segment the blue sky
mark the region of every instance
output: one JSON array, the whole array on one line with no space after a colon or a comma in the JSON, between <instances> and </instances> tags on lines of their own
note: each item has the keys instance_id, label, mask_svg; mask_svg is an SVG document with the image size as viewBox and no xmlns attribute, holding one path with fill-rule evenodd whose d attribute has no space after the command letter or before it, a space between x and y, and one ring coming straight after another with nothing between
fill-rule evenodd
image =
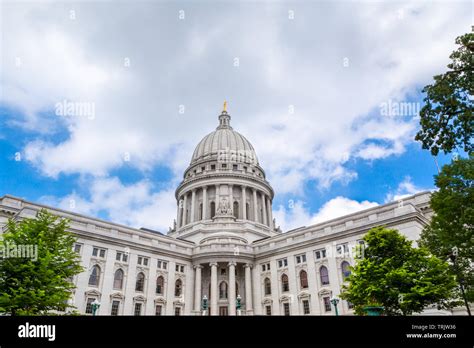
<instances>
[{"instance_id":1,"label":"blue sky","mask_svg":"<svg viewBox=\"0 0 474 348\"><path fill-rule=\"evenodd\" d=\"M0 195L8 194L132 226L153 228L166 231L175 217L174 191L198 141L214 129L224 100L228 100L232 126L251 141L275 191L274 215L284 230L321 221L384 203L402 196L433 188L433 177L437 170L432 156L412 140L419 125L414 111L422 105L421 87L431 82L432 76L445 70L457 36L471 29L471 2L295 2L221 3L210 1L192 3L151 1L135 3L126 1L118 4L97 2L39 3L2 3L2 65L0 107ZM57 108L64 100L92 107L90 113L61 114ZM411 109L404 115L385 114L388 106L409 105ZM449 162L450 156L439 155L439 165Z\"/></svg>"}]
</instances>

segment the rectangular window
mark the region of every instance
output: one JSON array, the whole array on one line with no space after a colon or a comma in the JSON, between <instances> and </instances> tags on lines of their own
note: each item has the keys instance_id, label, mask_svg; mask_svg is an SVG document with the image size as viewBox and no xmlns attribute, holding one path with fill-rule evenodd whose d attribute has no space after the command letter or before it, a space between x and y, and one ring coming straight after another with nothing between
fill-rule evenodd
<instances>
[{"instance_id":1,"label":"rectangular window","mask_svg":"<svg viewBox=\"0 0 474 348\"><path fill-rule=\"evenodd\" d=\"M330 301L330 297L323 297L324 307L326 312L330 312L332 310Z\"/></svg>"},{"instance_id":2,"label":"rectangular window","mask_svg":"<svg viewBox=\"0 0 474 348\"><path fill-rule=\"evenodd\" d=\"M234 164L233 166L233 170L237 170L238 169L238 165Z\"/></svg>"},{"instance_id":3,"label":"rectangular window","mask_svg":"<svg viewBox=\"0 0 474 348\"><path fill-rule=\"evenodd\" d=\"M175 269L175 271L180 273L184 273L185 266L183 265L176 264Z\"/></svg>"},{"instance_id":4,"label":"rectangular window","mask_svg":"<svg viewBox=\"0 0 474 348\"><path fill-rule=\"evenodd\" d=\"M162 314L162 305L157 305L155 311L155 315L157 316L161 316Z\"/></svg>"},{"instance_id":5,"label":"rectangular window","mask_svg":"<svg viewBox=\"0 0 474 348\"><path fill-rule=\"evenodd\" d=\"M296 258L296 263L298 264L305 263L306 261L306 254L300 254L302 255L298 255L294 258Z\"/></svg>"},{"instance_id":6,"label":"rectangular window","mask_svg":"<svg viewBox=\"0 0 474 348\"><path fill-rule=\"evenodd\" d=\"M92 256L96 257L105 258L106 253L106 249L98 248L99 247L94 247L93 249Z\"/></svg>"},{"instance_id":7,"label":"rectangular window","mask_svg":"<svg viewBox=\"0 0 474 348\"><path fill-rule=\"evenodd\" d=\"M349 249L348 244L346 243L344 244L340 244L336 246L336 251L338 255L346 255L348 253Z\"/></svg>"},{"instance_id":8,"label":"rectangular window","mask_svg":"<svg viewBox=\"0 0 474 348\"><path fill-rule=\"evenodd\" d=\"M134 311L134 315L136 316L140 316L141 315L142 307L142 303L135 303Z\"/></svg>"},{"instance_id":9,"label":"rectangular window","mask_svg":"<svg viewBox=\"0 0 474 348\"><path fill-rule=\"evenodd\" d=\"M120 301L116 301L115 299L112 303L111 310L111 315L113 316L117 316L119 311L119 309Z\"/></svg>"},{"instance_id":10,"label":"rectangular window","mask_svg":"<svg viewBox=\"0 0 474 348\"><path fill-rule=\"evenodd\" d=\"M270 263L268 263L267 265L267 269L269 272L270 268Z\"/></svg>"},{"instance_id":11,"label":"rectangular window","mask_svg":"<svg viewBox=\"0 0 474 348\"><path fill-rule=\"evenodd\" d=\"M81 244L75 244L74 247L74 251L79 254L81 252L82 246Z\"/></svg>"},{"instance_id":12,"label":"rectangular window","mask_svg":"<svg viewBox=\"0 0 474 348\"><path fill-rule=\"evenodd\" d=\"M167 268L167 262L162 260L157 260L157 268L160 269L166 270Z\"/></svg>"},{"instance_id":13,"label":"rectangular window","mask_svg":"<svg viewBox=\"0 0 474 348\"><path fill-rule=\"evenodd\" d=\"M316 259L322 259L326 258L326 251L323 247L323 249L320 249L315 251L315 255Z\"/></svg>"},{"instance_id":14,"label":"rectangular window","mask_svg":"<svg viewBox=\"0 0 474 348\"><path fill-rule=\"evenodd\" d=\"M148 266L149 262L149 258L141 256L138 256L137 263L139 265Z\"/></svg>"},{"instance_id":15,"label":"rectangular window","mask_svg":"<svg viewBox=\"0 0 474 348\"><path fill-rule=\"evenodd\" d=\"M128 259L128 255L125 253L121 252L117 252L116 255L116 260L119 261L123 262L127 262Z\"/></svg>"},{"instance_id":16,"label":"rectangular window","mask_svg":"<svg viewBox=\"0 0 474 348\"><path fill-rule=\"evenodd\" d=\"M262 264L262 271L264 272L266 269L266 265L264 264Z\"/></svg>"},{"instance_id":17,"label":"rectangular window","mask_svg":"<svg viewBox=\"0 0 474 348\"><path fill-rule=\"evenodd\" d=\"M95 298L87 298L86 306L86 310L85 312L86 314L90 314L94 313L92 311L92 303L94 302Z\"/></svg>"},{"instance_id":18,"label":"rectangular window","mask_svg":"<svg viewBox=\"0 0 474 348\"><path fill-rule=\"evenodd\" d=\"M270 315L272 314L271 305L266 305L265 307L266 315Z\"/></svg>"},{"instance_id":19,"label":"rectangular window","mask_svg":"<svg viewBox=\"0 0 474 348\"><path fill-rule=\"evenodd\" d=\"M290 314L290 304L288 303L283 303L284 310L284 314L285 316L289 316Z\"/></svg>"},{"instance_id":20,"label":"rectangular window","mask_svg":"<svg viewBox=\"0 0 474 348\"><path fill-rule=\"evenodd\" d=\"M226 275L226 269L225 268L221 268L221 275Z\"/></svg>"},{"instance_id":21,"label":"rectangular window","mask_svg":"<svg viewBox=\"0 0 474 348\"><path fill-rule=\"evenodd\" d=\"M225 163L221 165L221 168L227 168L227 163L226 165Z\"/></svg>"},{"instance_id":22,"label":"rectangular window","mask_svg":"<svg viewBox=\"0 0 474 348\"><path fill-rule=\"evenodd\" d=\"M181 308L179 307L175 307L175 316L180 316L181 314Z\"/></svg>"},{"instance_id":23,"label":"rectangular window","mask_svg":"<svg viewBox=\"0 0 474 348\"><path fill-rule=\"evenodd\" d=\"M215 170L216 169L216 165L212 164L214 165L211 165L211 170Z\"/></svg>"},{"instance_id":24,"label":"rectangular window","mask_svg":"<svg viewBox=\"0 0 474 348\"><path fill-rule=\"evenodd\" d=\"M303 313L306 314L310 314L310 309L309 302L308 300L304 300L302 301L303 307Z\"/></svg>"},{"instance_id":25,"label":"rectangular window","mask_svg":"<svg viewBox=\"0 0 474 348\"><path fill-rule=\"evenodd\" d=\"M279 268L286 267L288 264L287 259L285 258L283 259L278 260L278 264Z\"/></svg>"}]
</instances>

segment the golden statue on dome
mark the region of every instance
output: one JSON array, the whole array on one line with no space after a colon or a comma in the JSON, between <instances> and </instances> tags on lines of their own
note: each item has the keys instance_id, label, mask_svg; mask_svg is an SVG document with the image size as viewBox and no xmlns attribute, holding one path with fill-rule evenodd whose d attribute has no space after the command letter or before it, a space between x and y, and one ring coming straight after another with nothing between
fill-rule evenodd
<instances>
[{"instance_id":1,"label":"golden statue on dome","mask_svg":"<svg viewBox=\"0 0 474 348\"><path fill-rule=\"evenodd\" d=\"M224 101L223 107L223 111L226 112L227 112L227 101Z\"/></svg>"}]
</instances>

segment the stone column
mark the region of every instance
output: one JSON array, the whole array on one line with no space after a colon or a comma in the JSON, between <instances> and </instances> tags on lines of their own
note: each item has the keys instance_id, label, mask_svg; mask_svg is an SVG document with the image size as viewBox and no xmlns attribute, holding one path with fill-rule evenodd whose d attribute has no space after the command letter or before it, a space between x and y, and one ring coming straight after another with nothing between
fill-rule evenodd
<instances>
[{"instance_id":1,"label":"stone column","mask_svg":"<svg viewBox=\"0 0 474 348\"><path fill-rule=\"evenodd\" d=\"M184 227L187 223L187 192L184 196L183 207L183 216L182 221Z\"/></svg>"},{"instance_id":2,"label":"stone column","mask_svg":"<svg viewBox=\"0 0 474 348\"><path fill-rule=\"evenodd\" d=\"M193 189L192 191L191 202L191 206L190 221L191 223L195 221L195 207L196 193L196 189Z\"/></svg>"},{"instance_id":3,"label":"stone column","mask_svg":"<svg viewBox=\"0 0 474 348\"><path fill-rule=\"evenodd\" d=\"M202 266L200 265L196 265L194 266L195 270L195 286L194 299L195 311L200 312L201 310L201 274Z\"/></svg>"},{"instance_id":4,"label":"stone column","mask_svg":"<svg viewBox=\"0 0 474 348\"><path fill-rule=\"evenodd\" d=\"M233 211L233 185L229 184L228 188L229 190L229 205L232 210ZM234 216L236 216L236 212L233 212L233 215Z\"/></svg>"},{"instance_id":5,"label":"stone column","mask_svg":"<svg viewBox=\"0 0 474 348\"><path fill-rule=\"evenodd\" d=\"M219 194L220 196L219 184L217 184L215 185L216 195L216 200L215 205L216 213L219 206L220 198Z\"/></svg>"},{"instance_id":6,"label":"stone column","mask_svg":"<svg viewBox=\"0 0 474 348\"><path fill-rule=\"evenodd\" d=\"M207 200L207 186L204 186L203 189L203 195L202 210L202 214L203 220L206 220L207 218L207 207L208 203Z\"/></svg>"},{"instance_id":7,"label":"stone column","mask_svg":"<svg viewBox=\"0 0 474 348\"><path fill-rule=\"evenodd\" d=\"M215 316L218 315L217 301L218 297L218 293L217 274L217 263L213 262L214 263L210 263L211 271L211 292L210 297L211 315Z\"/></svg>"},{"instance_id":8,"label":"stone column","mask_svg":"<svg viewBox=\"0 0 474 348\"><path fill-rule=\"evenodd\" d=\"M228 263L229 273L229 292L228 296L229 302L229 315L236 315L236 292L235 269L236 263L232 261Z\"/></svg>"},{"instance_id":9,"label":"stone column","mask_svg":"<svg viewBox=\"0 0 474 348\"><path fill-rule=\"evenodd\" d=\"M246 201L246 186L242 186L242 218L243 220L247 220L247 216Z\"/></svg>"},{"instance_id":10,"label":"stone column","mask_svg":"<svg viewBox=\"0 0 474 348\"><path fill-rule=\"evenodd\" d=\"M273 228L273 223L272 208L271 201L269 197L268 196L266 197L267 203L266 205L267 209L268 220L268 224L272 230Z\"/></svg>"},{"instance_id":11,"label":"stone column","mask_svg":"<svg viewBox=\"0 0 474 348\"><path fill-rule=\"evenodd\" d=\"M177 222L177 226L178 228L182 226L182 205L183 207L182 198L180 197L178 197L178 205Z\"/></svg>"},{"instance_id":12,"label":"stone column","mask_svg":"<svg viewBox=\"0 0 474 348\"><path fill-rule=\"evenodd\" d=\"M266 203L266 199L265 194L262 193L261 199L262 203L262 215L263 221L261 222L265 225L267 225L267 216Z\"/></svg>"},{"instance_id":13,"label":"stone column","mask_svg":"<svg viewBox=\"0 0 474 348\"><path fill-rule=\"evenodd\" d=\"M254 214L254 221L257 222L258 222L258 211L257 198L257 194L256 189L253 188L253 196Z\"/></svg>"},{"instance_id":14,"label":"stone column","mask_svg":"<svg viewBox=\"0 0 474 348\"><path fill-rule=\"evenodd\" d=\"M252 265L250 264L245 264L245 290L246 312L248 313L253 312L253 303L252 299L253 293L251 283L251 275Z\"/></svg>"}]
</instances>

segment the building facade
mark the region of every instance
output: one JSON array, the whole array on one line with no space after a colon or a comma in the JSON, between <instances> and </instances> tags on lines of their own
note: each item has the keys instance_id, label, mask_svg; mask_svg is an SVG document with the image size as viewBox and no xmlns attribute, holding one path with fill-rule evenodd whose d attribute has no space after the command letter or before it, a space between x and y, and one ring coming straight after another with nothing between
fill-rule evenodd
<instances>
[{"instance_id":1,"label":"building facade","mask_svg":"<svg viewBox=\"0 0 474 348\"><path fill-rule=\"evenodd\" d=\"M337 297L354 261L353 250L370 228L383 225L398 230L412 240L416 240L432 214L429 205L429 192L420 193L401 200L314 225L301 227L284 233L277 226L272 215L273 190L258 162L255 150L249 141L230 126L230 115L224 110L220 115L217 129L203 138L196 147L182 181L176 190L177 218L166 235L145 228L137 229L30 202L8 195L0 198L0 226L4 226L8 218L18 219L34 217L40 209L46 208L55 214L70 219L70 230L77 238L75 248L86 270L74 278L76 286L71 302L82 313L92 313L91 303L96 300L101 303L97 315L202 315L201 307L203 298L208 299L208 315L334 315L334 308L329 301L333 297ZM341 300L338 305L339 314L352 314L351 304ZM236 302L242 305L238 311Z\"/></svg>"}]
</instances>

